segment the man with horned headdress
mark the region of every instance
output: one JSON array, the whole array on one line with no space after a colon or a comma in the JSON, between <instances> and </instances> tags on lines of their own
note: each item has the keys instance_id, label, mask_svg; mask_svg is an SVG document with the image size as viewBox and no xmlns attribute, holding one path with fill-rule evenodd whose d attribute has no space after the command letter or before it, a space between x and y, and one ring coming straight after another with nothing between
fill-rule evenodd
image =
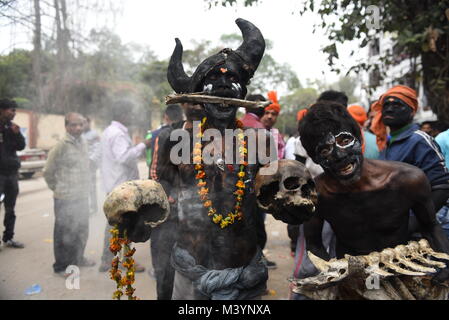
<instances>
[{"instance_id":1,"label":"man with horned headdress","mask_svg":"<svg viewBox=\"0 0 449 320\"><path fill-rule=\"evenodd\" d=\"M206 117L192 130L182 130L189 133L189 149L188 161L175 165L172 160L161 173L161 183L166 191L173 187L172 181L177 181L179 226L178 240L173 249L171 262L176 270L173 299L257 299L265 292L268 275L266 267L261 258L262 251L257 247L255 223L257 207L254 191L254 178L261 166L260 161L248 162L248 153L257 153L248 144L246 130L236 118L237 107L227 105L203 103ZM203 61L190 78L184 71L182 64L183 47L178 38L168 69L168 81L177 93L187 93L204 92L209 95L229 98L244 99L247 93L247 87L262 58L265 48L265 42L260 30L247 20L237 19L236 22L243 34L243 43L237 50L225 49ZM176 142L168 141L164 148L168 153L173 148ZM206 149L210 150L211 161L207 163L204 158ZM232 140L226 140L225 135L230 130L235 133ZM264 132L265 145L270 142L269 136ZM270 159L275 159L276 153L274 149ZM208 133L212 132L212 137L205 141Z\"/></svg>"}]
</instances>

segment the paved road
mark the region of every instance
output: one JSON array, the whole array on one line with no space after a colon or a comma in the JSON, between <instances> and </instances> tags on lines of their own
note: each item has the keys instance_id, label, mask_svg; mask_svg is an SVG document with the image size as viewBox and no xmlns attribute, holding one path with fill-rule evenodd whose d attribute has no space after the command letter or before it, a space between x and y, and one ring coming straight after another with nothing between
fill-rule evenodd
<instances>
[{"instance_id":1,"label":"paved road","mask_svg":"<svg viewBox=\"0 0 449 320\"><path fill-rule=\"evenodd\" d=\"M107 273L99 273L98 264L100 260L103 242L104 229L106 222L102 211L91 218L89 237L85 253L87 257L97 262L97 266L89 268L80 268L80 288L71 290L66 288L66 280L54 274L52 269L53 259L53 233L54 219L52 193L47 189L44 179L39 175L31 179L20 181L20 194L17 201L16 210L17 217L16 224L16 239L25 243L26 249L12 249L3 247L0 253L0 300L10 299L21 300L65 300L70 299L109 300L115 288L113 281L109 279ZM266 257L278 263L278 268L269 271L269 278L268 287L272 291L271 295L264 296L264 299L288 299L288 282L286 278L290 277L293 266L293 260L289 254L289 244L285 224L274 219L268 214L267 223L268 241L266 251ZM146 272L136 275L136 295L143 300L152 300L156 299L155 286L155 280ZM136 260L151 271L151 257L149 249L149 242L142 244L136 244ZM25 294L25 289L37 283L42 288L41 293L29 296ZM142 177L147 176L147 169L143 161L139 166ZM99 208L104 197L99 189ZM0 215L3 222L3 208Z\"/></svg>"}]
</instances>

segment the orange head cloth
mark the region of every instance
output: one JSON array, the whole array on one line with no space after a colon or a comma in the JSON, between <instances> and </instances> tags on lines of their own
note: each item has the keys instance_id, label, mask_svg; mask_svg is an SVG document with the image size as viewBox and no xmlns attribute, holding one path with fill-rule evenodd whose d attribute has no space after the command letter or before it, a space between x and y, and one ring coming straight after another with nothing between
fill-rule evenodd
<instances>
[{"instance_id":1,"label":"orange head cloth","mask_svg":"<svg viewBox=\"0 0 449 320\"><path fill-rule=\"evenodd\" d=\"M302 109L298 111L297 114L297 121L299 121L303 119L306 114L308 110L309 109Z\"/></svg>"},{"instance_id":2,"label":"orange head cloth","mask_svg":"<svg viewBox=\"0 0 449 320\"><path fill-rule=\"evenodd\" d=\"M351 115L358 123L359 125L363 126L363 125L367 120L368 119L367 114L363 107L359 105L349 105L347 109L348 111Z\"/></svg>"},{"instance_id":3,"label":"orange head cloth","mask_svg":"<svg viewBox=\"0 0 449 320\"><path fill-rule=\"evenodd\" d=\"M387 142L387 134L386 127L382 121L382 110L385 100L385 98L390 96L398 98L405 102L412 109L415 114L418 108L417 94L415 90L406 86L401 85L397 85L388 90L386 93L381 96L379 100L372 104L371 108L375 113L371 126L371 130L376 136L376 142L380 151L386 148Z\"/></svg>"},{"instance_id":4,"label":"orange head cloth","mask_svg":"<svg viewBox=\"0 0 449 320\"><path fill-rule=\"evenodd\" d=\"M277 98L277 92L275 91L269 91L267 95L268 95L268 100L269 100L273 103L269 105L269 106L265 108L266 112L268 110L272 110L277 112L279 115L281 109Z\"/></svg>"}]
</instances>

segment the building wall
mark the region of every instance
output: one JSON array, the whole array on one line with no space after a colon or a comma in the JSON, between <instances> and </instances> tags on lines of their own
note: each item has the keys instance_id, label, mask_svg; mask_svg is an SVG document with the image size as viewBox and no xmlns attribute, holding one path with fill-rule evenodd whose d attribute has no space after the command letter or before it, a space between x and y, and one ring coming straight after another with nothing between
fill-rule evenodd
<instances>
[{"instance_id":1,"label":"building wall","mask_svg":"<svg viewBox=\"0 0 449 320\"><path fill-rule=\"evenodd\" d=\"M394 54L398 59L398 63L394 65L384 66L383 67L387 72L387 77L381 81L374 91L369 96L366 92L362 93L362 99L368 107L371 101L376 100L390 88L398 84L396 79L404 79L404 75L411 69L411 61L404 53L398 52ZM386 33L379 36L378 44L371 43L367 51L368 59L368 63L373 63L378 61L380 56L384 55L388 51L392 52L395 44L390 34ZM427 99L424 93L422 81L418 81L416 90L418 95L418 101L419 107L415 119L416 122L421 122L427 120L436 120L437 116L432 111L427 103ZM365 72L362 78L364 83L369 84L370 82L370 75L373 75ZM416 63L420 64L419 58ZM373 47L377 48L373 51Z\"/></svg>"}]
</instances>

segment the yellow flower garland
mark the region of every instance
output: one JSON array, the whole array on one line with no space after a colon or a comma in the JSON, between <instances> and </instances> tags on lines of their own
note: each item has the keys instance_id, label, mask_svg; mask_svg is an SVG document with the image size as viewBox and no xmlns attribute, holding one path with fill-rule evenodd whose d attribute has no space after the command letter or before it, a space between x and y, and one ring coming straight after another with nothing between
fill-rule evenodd
<instances>
[{"instance_id":1,"label":"yellow flower garland","mask_svg":"<svg viewBox=\"0 0 449 320\"><path fill-rule=\"evenodd\" d=\"M234 211L229 213L224 218L222 214L218 214L216 209L213 207L213 203L209 198L209 189L207 188L206 175L202 161L202 143L196 143L193 151L196 174L197 185L199 189L198 193L202 202L204 207L208 210L208 214L212 219L215 224L219 224L222 229L226 228L228 226L233 224L236 220L239 221L243 219L242 204L245 191L245 184L244 179L246 175L245 171L247 164L246 160L248 151L246 145L242 128L243 126L241 122L237 120L237 126L241 132L237 136L239 144L239 149L241 161L239 171L237 175L239 179L236 184L237 190L233 193L236 197L236 202L234 207ZM204 118L199 125L199 134L196 136L201 139L203 136L204 128L207 118Z\"/></svg>"},{"instance_id":2,"label":"yellow flower garland","mask_svg":"<svg viewBox=\"0 0 449 320\"><path fill-rule=\"evenodd\" d=\"M138 298L133 295L135 290L132 286L135 281L135 270L134 265L135 261L132 257L136 250L135 248L131 249L129 245L130 245L131 241L127 239L126 234L124 238L119 238L119 231L117 225L109 231L112 235L110 242L110 250L115 256L113 260L111 265L110 276L111 280L114 280L117 284L117 289L113 295L113 299L120 300L123 295L123 288L126 286L125 293L128 297L128 300L138 300ZM123 247L124 249L124 254L125 262L122 264L127 270L123 278L119 269L120 261L119 254Z\"/></svg>"}]
</instances>

